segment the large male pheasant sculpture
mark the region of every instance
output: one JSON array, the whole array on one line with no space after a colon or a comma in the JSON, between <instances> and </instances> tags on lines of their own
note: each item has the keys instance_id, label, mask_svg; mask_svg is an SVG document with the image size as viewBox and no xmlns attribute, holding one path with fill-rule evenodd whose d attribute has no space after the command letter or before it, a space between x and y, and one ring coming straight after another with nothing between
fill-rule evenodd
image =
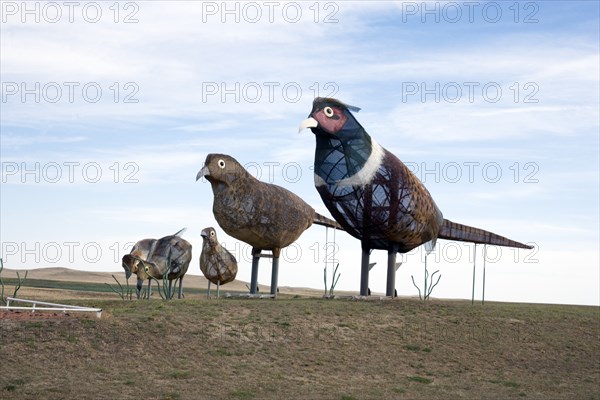
<instances>
[{"instance_id":1,"label":"large male pheasant sculpture","mask_svg":"<svg viewBox=\"0 0 600 400\"><path fill-rule=\"evenodd\" d=\"M315 98L309 118L302 122L300 130L310 127L316 138L314 168L315 185L324 203L334 218L347 232L361 241L362 252L361 275L361 295L368 295L369 256L372 249L388 250L388 265L386 294L393 297L395 282L395 261L397 252L404 253L428 242L434 245L437 238L495 245L530 249L531 247L484 230L452 222L445 219L422 182L393 154L376 143L350 112L360 110L332 98Z\"/></svg>"},{"instance_id":2,"label":"large male pheasant sculpture","mask_svg":"<svg viewBox=\"0 0 600 400\"><path fill-rule=\"evenodd\" d=\"M253 258L250 293L255 294L257 289L258 261L262 250L271 250L273 257L271 283L271 295L276 296L277 290L278 268L280 250L292 244L307 229L314 223L326 226L340 228L336 222L319 214L299 197L285 188L257 180L232 157L224 154L208 154L204 167L197 173L196 180L204 177L210 182L214 196L213 213L220 227L229 235L253 246L252 252Z\"/></svg>"}]
</instances>

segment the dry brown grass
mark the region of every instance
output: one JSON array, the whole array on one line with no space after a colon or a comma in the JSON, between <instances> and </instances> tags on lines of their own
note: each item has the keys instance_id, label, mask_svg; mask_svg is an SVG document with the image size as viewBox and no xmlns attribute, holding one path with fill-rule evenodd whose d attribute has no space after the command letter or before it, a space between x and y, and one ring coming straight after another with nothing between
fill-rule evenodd
<instances>
[{"instance_id":1,"label":"dry brown grass","mask_svg":"<svg viewBox=\"0 0 600 400\"><path fill-rule=\"evenodd\" d=\"M277 300L203 299L135 301L107 300L105 294L92 300L90 292L77 297L72 292L41 292L36 288L38 298L46 296L81 305L98 306L105 310L102 319L84 316L50 319L0 320L0 399L242 399L471 399L598 399L600 379L600 327L598 307L492 303L472 306L468 302L435 300L424 304L415 300L369 301L330 300L284 296Z\"/></svg>"}]
</instances>

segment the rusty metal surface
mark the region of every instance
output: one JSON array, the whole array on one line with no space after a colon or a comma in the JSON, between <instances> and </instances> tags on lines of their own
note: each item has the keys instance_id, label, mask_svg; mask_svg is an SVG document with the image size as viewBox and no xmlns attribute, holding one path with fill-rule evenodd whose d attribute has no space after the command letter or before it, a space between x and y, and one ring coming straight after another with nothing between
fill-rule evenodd
<instances>
[{"instance_id":1,"label":"rusty metal surface","mask_svg":"<svg viewBox=\"0 0 600 400\"><path fill-rule=\"evenodd\" d=\"M245 242L258 249L265 250L272 250L277 258L280 250L292 243L317 220L322 225L327 218L317 215L314 209L293 193L280 186L259 181L244 169L233 157L222 154L209 154L206 159L205 165L197 175L197 179L204 177L210 182L214 197L213 206L213 213L219 225L228 235ZM332 226L336 226L335 221L328 220Z\"/></svg>"}]
</instances>

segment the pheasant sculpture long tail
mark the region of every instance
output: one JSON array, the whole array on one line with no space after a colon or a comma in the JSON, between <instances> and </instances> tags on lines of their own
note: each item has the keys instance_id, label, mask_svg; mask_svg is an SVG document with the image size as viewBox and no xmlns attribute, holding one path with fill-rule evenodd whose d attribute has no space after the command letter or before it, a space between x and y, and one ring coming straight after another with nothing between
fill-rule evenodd
<instances>
[{"instance_id":1,"label":"pheasant sculpture long tail","mask_svg":"<svg viewBox=\"0 0 600 400\"><path fill-rule=\"evenodd\" d=\"M337 229L340 230L344 230L342 226L335 221L322 215L318 213L315 213L315 216L313 222L315 224L324 226Z\"/></svg>"},{"instance_id":2,"label":"pheasant sculpture long tail","mask_svg":"<svg viewBox=\"0 0 600 400\"><path fill-rule=\"evenodd\" d=\"M507 238L485 230L457 223L444 219L444 220L437 237L443 239L493 245L519 248L528 249L532 249L533 247Z\"/></svg>"}]
</instances>

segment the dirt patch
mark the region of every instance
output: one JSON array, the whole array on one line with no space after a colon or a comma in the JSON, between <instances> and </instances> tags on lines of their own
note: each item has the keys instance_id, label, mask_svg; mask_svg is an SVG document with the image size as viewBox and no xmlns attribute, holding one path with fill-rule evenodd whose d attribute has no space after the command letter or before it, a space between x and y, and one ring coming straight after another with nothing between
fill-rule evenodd
<instances>
[{"instance_id":1,"label":"dirt patch","mask_svg":"<svg viewBox=\"0 0 600 400\"><path fill-rule=\"evenodd\" d=\"M0 313L0 320L31 320L48 319L65 318L72 317L72 315L68 313L56 312L32 312L26 311L6 310L2 310Z\"/></svg>"}]
</instances>

